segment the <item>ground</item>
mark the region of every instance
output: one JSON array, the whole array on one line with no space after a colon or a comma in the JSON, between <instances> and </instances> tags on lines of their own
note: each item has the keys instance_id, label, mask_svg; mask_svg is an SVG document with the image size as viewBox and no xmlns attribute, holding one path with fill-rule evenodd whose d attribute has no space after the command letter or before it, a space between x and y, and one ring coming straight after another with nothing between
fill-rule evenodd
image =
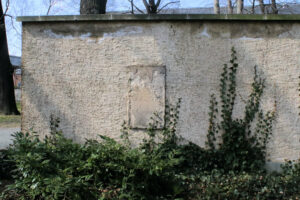
<instances>
[{"instance_id":1,"label":"ground","mask_svg":"<svg viewBox=\"0 0 300 200\"><path fill-rule=\"evenodd\" d=\"M12 134L16 132L20 131L20 127L10 128L4 128L0 127L0 138L1 136L0 143L0 149L4 149L9 146L9 144L13 143L12 142L12 138L13 139L11 135Z\"/></svg>"},{"instance_id":2,"label":"ground","mask_svg":"<svg viewBox=\"0 0 300 200\"><path fill-rule=\"evenodd\" d=\"M12 138L11 134L20 131L21 117L21 116L12 115L6 116L8 115L0 115L0 149L4 149L5 148L12 142ZM17 103L18 109L21 110L20 105L20 103Z\"/></svg>"}]
</instances>

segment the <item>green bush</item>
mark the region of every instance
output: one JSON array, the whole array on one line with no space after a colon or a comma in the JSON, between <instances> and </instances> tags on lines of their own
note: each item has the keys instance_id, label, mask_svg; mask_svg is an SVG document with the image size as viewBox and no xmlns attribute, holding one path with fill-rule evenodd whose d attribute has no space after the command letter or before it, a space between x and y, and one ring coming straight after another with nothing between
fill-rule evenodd
<instances>
[{"instance_id":1,"label":"green bush","mask_svg":"<svg viewBox=\"0 0 300 200\"><path fill-rule=\"evenodd\" d=\"M180 158L176 158L176 150L163 150L162 145L157 145L153 146L151 153L146 151L145 148L132 149L109 138L101 136L102 142L92 141L87 141L84 145L76 144L63 136L61 132L56 130L58 122L54 121L52 125L51 137L47 137L41 141L38 137L20 133L16 134L13 146L9 150L12 156L11 159L15 161L17 168L15 176L14 174L15 183L11 185L4 196L6 199L13 198L17 199L21 193L23 199L29 199L124 199L171 199L183 197L186 191L184 176L180 175L175 172L176 167L180 162ZM146 141L143 145L147 146Z\"/></svg>"},{"instance_id":2,"label":"green bush","mask_svg":"<svg viewBox=\"0 0 300 200\"><path fill-rule=\"evenodd\" d=\"M11 179L12 177L11 171L15 169L15 163L11 160L9 158L9 151L5 149L1 150L0 151L0 182L4 179Z\"/></svg>"},{"instance_id":3,"label":"green bush","mask_svg":"<svg viewBox=\"0 0 300 200\"><path fill-rule=\"evenodd\" d=\"M300 180L299 176L294 175L288 176L284 174L275 173L269 174L256 172L258 173L252 174L246 173L244 172L236 174L232 172L225 174L215 171L209 174L201 176L198 181L197 190L197 199L206 200L224 199L233 200L246 200L255 199L264 200L295 199L295 200L300 198Z\"/></svg>"}]
</instances>

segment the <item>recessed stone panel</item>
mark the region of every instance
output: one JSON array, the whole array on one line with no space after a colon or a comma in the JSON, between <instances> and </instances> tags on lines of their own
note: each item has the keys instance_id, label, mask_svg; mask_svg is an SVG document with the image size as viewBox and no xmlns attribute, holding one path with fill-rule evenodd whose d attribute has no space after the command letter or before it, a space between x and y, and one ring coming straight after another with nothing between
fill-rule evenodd
<instances>
[{"instance_id":1,"label":"recessed stone panel","mask_svg":"<svg viewBox=\"0 0 300 200\"><path fill-rule=\"evenodd\" d=\"M144 129L149 127L149 123L154 122L151 119L151 117L160 122L157 128L162 128L164 125L165 101L165 66L140 66L138 67L130 67L131 77L129 82L130 86L129 95L128 110L129 120L129 124L131 128L137 128Z\"/></svg>"}]
</instances>

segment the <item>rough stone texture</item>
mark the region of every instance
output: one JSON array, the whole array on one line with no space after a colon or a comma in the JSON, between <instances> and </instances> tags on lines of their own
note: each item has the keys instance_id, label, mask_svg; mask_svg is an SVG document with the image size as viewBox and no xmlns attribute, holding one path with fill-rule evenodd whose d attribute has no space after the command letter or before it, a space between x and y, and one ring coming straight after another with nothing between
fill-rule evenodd
<instances>
[{"instance_id":1,"label":"rough stone texture","mask_svg":"<svg viewBox=\"0 0 300 200\"><path fill-rule=\"evenodd\" d=\"M61 128L67 136L79 142L83 142L87 138L97 138L98 133L119 139L122 121L128 121L128 106L133 66L139 70L144 66L166 66L166 97L170 102L174 102L181 97L182 101L178 131L183 137L199 145L204 146L207 132L210 94L214 93L218 96L220 74L224 63L229 61L231 47L235 46L238 53L238 61L240 65L237 78L238 88L237 105L234 111L234 116L243 116L244 106L243 99L247 99L250 92L250 85L253 78L254 66L257 65L259 73L266 78L266 88L263 96L262 107L265 111L273 109L275 100L277 101L277 117L274 127L274 133L268 149L270 153L269 157L271 162L281 162L285 159L296 159L300 157L300 119L298 115L300 102L297 89L299 81L300 69L300 22L218 21L161 21L120 21L100 22L28 22L23 24L23 45L22 130L26 131L31 129L37 132L42 136L49 133L49 119L51 112L61 118ZM141 129L130 132L133 141L139 141L143 135ZM163 96L163 90L157 89L161 96ZM134 110L138 113L138 103ZM146 113L151 111L144 108Z\"/></svg>"}]
</instances>

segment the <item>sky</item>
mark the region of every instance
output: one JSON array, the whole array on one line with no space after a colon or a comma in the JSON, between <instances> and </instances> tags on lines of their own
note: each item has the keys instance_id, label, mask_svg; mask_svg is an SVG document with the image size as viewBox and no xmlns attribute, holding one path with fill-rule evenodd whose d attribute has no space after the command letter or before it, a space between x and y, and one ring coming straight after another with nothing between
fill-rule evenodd
<instances>
[{"instance_id":1,"label":"sky","mask_svg":"<svg viewBox=\"0 0 300 200\"><path fill-rule=\"evenodd\" d=\"M21 23L15 21L15 16L37 16L46 15L49 5L49 0L9 0L10 2L8 13L12 17L6 17L6 25L8 42L9 50L10 55L21 56L21 31L22 33ZM80 0L51 0L56 2L51 9L49 15L74 15L79 14L79 8ZM186 8L209 7L213 7L213 0L180 0L180 3L172 5L178 8ZM130 5L127 0L108 0L107 9L108 12L113 11L126 11L130 10ZM142 0L134 0L136 5L140 8L143 8ZM276 0L278 1L285 2L290 1L294 2L295 1L300 2L300 0ZM225 6L227 0L220 0L221 6ZM2 4L5 10L7 0L2 0ZM162 0L162 3L166 3L171 0ZM245 0L245 4L249 4L250 0ZM271 0L265 0L267 2Z\"/></svg>"}]
</instances>

